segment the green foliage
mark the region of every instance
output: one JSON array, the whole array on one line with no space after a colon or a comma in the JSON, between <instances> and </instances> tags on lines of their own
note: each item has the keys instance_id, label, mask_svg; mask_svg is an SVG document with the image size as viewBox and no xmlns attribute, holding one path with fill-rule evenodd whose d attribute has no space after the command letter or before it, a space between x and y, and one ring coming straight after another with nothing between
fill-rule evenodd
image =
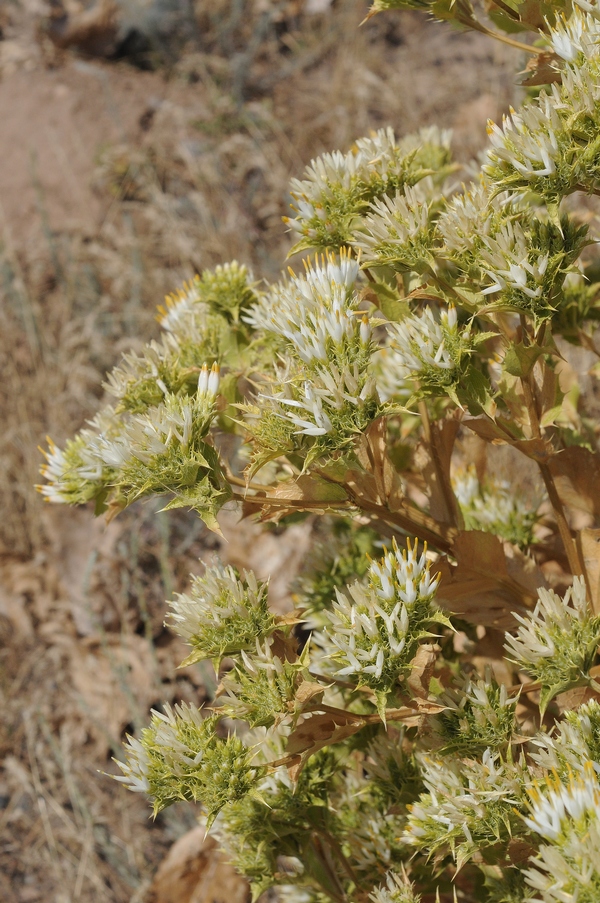
<instances>
[{"instance_id":1,"label":"green foliage","mask_svg":"<svg viewBox=\"0 0 600 903\"><path fill-rule=\"evenodd\" d=\"M178 800L190 800L203 803L209 824L227 803L245 797L256 785L258 774L250 765L250 753L240 739L231 735L222 740L217 734L218 716L203 718L199 710L184 703L172 710L167 706L164 713L154 712L150 727L143 730L140 741L130 738L127 763L118 763L124 775L118 779L130 785L132 789L146 791L152 800L155 814Z\"/></svg>"}]
</instances>

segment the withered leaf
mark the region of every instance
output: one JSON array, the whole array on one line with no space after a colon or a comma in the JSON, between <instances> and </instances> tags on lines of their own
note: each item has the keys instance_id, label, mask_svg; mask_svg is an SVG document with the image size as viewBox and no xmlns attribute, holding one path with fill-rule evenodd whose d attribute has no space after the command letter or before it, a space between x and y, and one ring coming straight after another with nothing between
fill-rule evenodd
<instances>
[{"instance_id":1,"label":"withered leaf","mask_svg":"<svg viewBox=\"0 0 600 903\"><path fill-rule=\"evenodd\" d=\"M291 760L288 766L288 771L292 780L296 781L308 758L315 753L326 746L341 742L356 733L363 728L366 722L361 716L342 712L334 714L320 712L310 715L298 724L289 736L286 751Z\"/></svg>"},{"instance_id":2,"label":"withered leaf","mask_svg":"<svg viewBox=\"0 0 600 903\"><path fill-rule=\"evenodd\" d=\"M426 700L429 695L429 686L435 667L437 660L437 655L440 650L439 645L426 643L419 646L417 653L411 664L411 672L406 682L415 697Z\"/></svg>"},{"instance_id":3,"label":"withered leaf","mask_svg":"<svg viewBox=\"0 0 600 903\"><path fill-rule=\"evenodd\" d=\"M455 524L460 521L460 511L453 492L450 476L450 466L453 449L460 424L457 419L450 419L431 424L429 442L422 442L417 452L416 460L424 480L425 491L429 498L429 510L431 515L437 522Z\"/></svg>"},{"instance_id":4,"label":"withered leaf","mask_svg":"<svg viewBox=\"0 0 600 903\"><path fill-rule=\"evenodd\" d=\"M545 51L538 54L529 60L525 68L520 74L522 76L519 83L523 86L532 87L561 82L561 74L557 66L559 59L557 55L553 52Z\"/></svg>"},{"instance_id":5,"label":"withered leaf","mask_svg":"<svg viewBox=\"0 0 600 903\"><path fill-rule=\"evenodd\" d=\"M595 615L600 614L600 529L582 529L577 536L577 545L586 570L587 583L591 597L591 603Z\"/></svg>"},{"instance_id":6,"label":"withered leaf","mask_svg":"<svg viewBox=\"0 0 600 903\"><path fill-rule=\"evenodd\" d=\"M269 497L300 502L337 502L346 500L346 494L340 485L323 479L312 473L300 475L296 479L280 483L269 493Z\"/></svg>"},{"instance_id":7,"label":"withered leaf","mask_svg":"<svg viewBox=\"0 0 600 903\"><path fill-rule=\"evenodd\" d=\"M583 447L574 446L564 450L553 456L549 464L551 472L555 479L557 491L563 503L570 507L585 511L596 516L600 516L600 456Z\"/></svg>"},{"instance_id":8,"label":"withered leaf","mask_svg":"<svg viewBox=\"0 0 600 903\"><path fill-rule=\"evenodd\" d=\"M296 707L298 712L304 711L308 706L317 702L321 701L325 688L317 682L303 680L296 691L295 698Z\"/></svg>"},{"instance_id":9,"label":"withered leaf","mask_svg":"<svg viewBox=\"0 0 600 903\"><path fill-rule=\"evenodd\" d=\"M442 576L436 599L448 610L476 624L510 630L515 625L513 612L523 615L534 605L537 597L536 588L546 584L543 575L533 560L528 558L516 547L502 541L495 535L481 531L463 531L457 538L453 547L453 554L457 562L454 566L446 559L442 559L435 568Z\"/></svg>"}]
</instances>

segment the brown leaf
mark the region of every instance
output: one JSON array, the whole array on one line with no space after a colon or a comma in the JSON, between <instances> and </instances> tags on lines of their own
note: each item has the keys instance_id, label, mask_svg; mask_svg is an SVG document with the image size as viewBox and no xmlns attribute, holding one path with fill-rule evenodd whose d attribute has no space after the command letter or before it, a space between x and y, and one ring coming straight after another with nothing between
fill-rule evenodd
<instances>
[{"instance_id":1,"label":"brown leaf","mask_svg":"<svg viewBox=\"0 0 600 903\"><path fill-rule=\"evenodd\" d=\"M357 444L357 458L367 473L371 475L376 495L371 490L368 494L374 500L384 505L392 496L397 504L401 503L403 495L401 480L388 455L387 440L387 423L386 418L382 417L372 422Z\"/></svg>"},{"instance_id":2,"label":"brown leaf","mask_svg":"<svg viewBox=\"0 0 600 903\"><path fill-rule=\"evenodd\" d=\"M563 693L558 694L555 699L561 714L577 709L582 705L593 699L597 701L600 695L589 686L582 687L576 687Z\"/></svg>"},{"instance_id":3,"label":"brown leaf","mask_svg":"<svg viewBox=\"0 0 600 903\"><path fill-rule=\"evenodd\" d=\"M436 567L441 576L440 587L437 594L438 601L450 611L476 624L505 629L514 627L513 611L524 615L537 599L536 587L545 586L544 577L533 561L525 556L519 549L508 543L504 543L495 535L481 531L465 531L459 535L453 547L453 554L457 562L455 566L443 558Z\"/></svg>"},{"instance_id":4,"label":"brown leaf","mask_svg":"<svg viewBox=\"0 0 600 903\"><path fill-rule=\"evenodd\" d=\"M495 422L490 419L485 417L479 418L466 418L462 423L486 441L498 444L506 444L510 441L510 436L498 426Z\"/></svg>"},{"instance_id":5,"label":"brown leaf","mask_svg":"<svg viewBox=\"0 0 600 903\"><path fill-rule=\"evenodd\" d=\"M596 516L600 516L600 456L583 447L573 446L562 451L554 456L549 463L550 470L555 479L558 494L564 504L570 507L585 511Z\"/></svg>"},{"instance_id":6,"label":"brown leaf","mask_svg":"<svg viewBox=\"0 0 600 903\"><path fill-rule=\"evenodd\" d=\"M211 837L205 837L205 828L196 827L179 838L170 850L160 866L145 899L147 903L206 903L206 901L227 901L227 903L246 903L249 898L249 887L245 878L238 874L219 851L216 841Z\"/></svg>"},{"instance_id":7,"label":"brown leaf","mask_svg":"<svg viewBox=\"0 0 600 903\"><path fill-rule=\"evenodd\" d=\"M298 649L298 639L292 635L288 635L277 629L272 635L271 640L271 650L272 654L282 660L292 663L296 661L298 657L297 651Z\"/></svg>"},{"instance_id":8,"label":"brown leaf","mask_svg":"<svg viewBox=\"0 0 600 903\"><path fill-rule=\"evenodd\" d=\"M415 696L421 699L426 700L429 695L429 686L435 667L437 660L437 655L440 650L439 645L426 643L419 646L417 653L411 664L411 672L406 682L409 688Z\"/></svg>"},{"instance_id":9,"label":"brown leaf","mask_svg":"<svg viewBox=\"0 0 600 903\"><path fill-rule=\"evenodd\" d=\"M298 724L289 736L286 750L287 754L295 759L287 767L292 780L296 781L305 763L310 756L326 746L340 742L346 739L363 728L366 722L361 716L343 712L333 714L327 713L319 713L311 715Z\"/></svg>"},{"instance_id":10,"label":"brown leaf","mask_svg":"<svg viewBox=\"0 0 600 903\"><path fill-rule=\"evenodd\" d=\"M557 67L559 60L558 56L552 52L546 51L538 54L529 60L523 72L519 73L522 77L519 83L524 86L531 87L561 82L561 74Z\"/></svg>"},{"instance_id":11,"label":"brown leaf","mask_svg":"<svg viewBox=\"0 0 600 903\"><path fill-rule=\"evenodd\" d=\"M301 712L308 706L316 701L321 701L325 688L317 682L303 680L296 691L295 700L297 704L297 711Z\"/></svg>"},{"instance_id":12,"label":"brown leaf","mask_svg":"<svg viewBox=\"0 0 600 903\"><path fill-rule=\"evenodd\" d=\"M577 545L586 570L587 582L591 598L592 607L595 615L600 614L600 529L582 529L577 535Z\"/></svg>"},{"instance_id":13,"label":"brown leaf","mask_svg":"<svg viewBox=\"0 0 600 903\"><path fill-rule=\"evenodd\" d=\"M300 502L337 502L346 500L346 494L340 485L321 479L315 473L299 475L296 479L280 483L269 493L269 497Z\"/></svg>"},{"instance_id":14,"label":"brown leaf","mask_svg":"<svg viewBox=\"0 0 600 903\"><path fill-rule=\"evenodd\" d=\"M450 466L453 449L460 424L458 420L450 419L431 424L429 441L421 443L416 454L416 461L424 481L424 490L429 498L429 510L432 517L438 522L449 524L460 522L459 508L453 492L450 477Z\"/></svg>"},{"instance_id":15,"label":"brown leaf","mask_svg":"<svg viewBox=\"0 0 600 903\"><path fill-rule=\"evenodd\" d=\"M470 418L464 420L464 424L484 439L494 444L508 444L534 460L545 463L549 461L556 454L550 442L542 438L524 439L514 438L497 423L487 418Z\"/></svg>"}]
</instances>

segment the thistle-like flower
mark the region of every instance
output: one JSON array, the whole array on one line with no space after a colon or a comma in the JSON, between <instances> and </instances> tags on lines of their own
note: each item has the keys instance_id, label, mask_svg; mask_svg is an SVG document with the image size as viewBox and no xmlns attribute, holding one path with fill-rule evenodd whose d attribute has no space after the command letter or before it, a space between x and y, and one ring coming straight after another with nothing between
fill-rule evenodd
<instances>
[{"instance_id":1,"label":"thistle-like flower","mask_svg":"<svg viewBox=\"0 0 600 903\"><path fill-rule=\"evenodd\" d=\"M328 358L328 350L354 337L360 328L361 320L354 315L359 300L354 289L359 270L358 263L343 253L338 261L331 255L314 264L307 264L304 276L294 276L287 282L277 286L244 316L244 320L257 329L262 329L280 336L290 342L294 351L303 362L308 364L314 361L326 362Z\"/></svg>"},{"instance_id":2,"label":"thistle-like flower","mask_svg":"<svg viewBox=\"0 0 600 903\"><path fill-rule=\"evenodd\" d=\"M504 750L510 742L516 726L515 713L519 695L510 697L504 684L498 685L492 678L489 670L485 678L474 680L466 678L456 687L446 691L438 700L447 707L434 718L433 730L438 734L443 753L471 756L483 753L485 749L496 750Z\"/></svg>"},{"instance_id":3,"label":"thistle-like flower","mask_svg":"<svg viewBox=\"0 0 600 903\"><path fill-rule=\"evenodd\" d=\"M193 647L193 651L183 664L187 665L205 658L211 658L218 664L223 656L253 650L257 640L262 640L276 630L277 618L269 611L266 584L259 583L252 572L245 572L243 580L239 578L233 568L218 563L207 568L202 576L193 578L189 593L176 595L170 604L171 610L166 623Z\"/></svg>"},{"instance_id":4,"label":"thistle-like flower","mask_svg":"<svg viewBox=\"0 0 600 903\"><path fill-rule=\"evenodd\" d=\"M512 168L526 181L542 184L541 180L556 175L556 161L559 155L559 136L562 131L562 123L553 102L547 94L543 93L537 102L524 107L519 113L511 109L510 115L503 119L502 128L490 121L488 127L491 148L488 152L489 163L483 167L484 173L493 179L498 173L508 174ZM519 181L519 189L523 183Z\"/></svg>"},{"instance_id":5,"label":"thistle-like flower","mask_svg":"<svg viewBox=\"0 0 600 903\"><path fill-rule=\"evenodd\" d=\"M353 674L361 683L374 689L381 704L385 704L386 697L395 691L399 680L405 675L422 639L431 636L430 629L434 623L449 623L433 601L439 579L431 575L425 549L419 556L416 542L401 551L396 547L378 562L371 564L368 586L356 583L347 588L347 594L336 589L337 599L327 617L330 623L325 632L333 649L332 659L343 666L335 673L339 677Z\"/></svg>"},{"instance_id":6,"label":"thistle-like flower","mask_svg":"<svg viewBox=\"0 0 600 903\"><path fill-rule=\"evenodd\" d=\"M535 525L538 520L537 510L540 502L530 502L515 495L507 481L488 479L483 486L479 483L474 466L470 465L465 471L455 473L452 482L453 489L460 506L465 523L465 528L469 530L481 530L492 533L523 548L527 547L533 541Z\"/></svg>"},{"instance_id":7,"label":"thistle-like flower","mask_svg":"<svg viewBox=\"0 0 600 903\"><path fill-rule=\"evenodd\" d=\"M117 762L124 774L115 778L135 791L147 793L153 801L155 814L174 802L184 799L203 802L210 822L223 806L244 796L251 791L258 779L257 771L250 766L251 754L238 738L231 736L224 740L218 737L216 731L218 716L205 718L196 707L183 703L173 708L166 706L164 713L154 711L150 727L143 730L140 739L128 738L125 763Z\"/></svg>"},{"instance_id":8,"label":"thistle-like flower","mask_svg":"<svg viewBox=\"0 0 600 903\"><path fill-rule=\"evenodd\" d=\"M524 819L529 829L548 842L540 848L538 856L531 863L536 867L523 871L529 886L540 892L543 903L560 903L571 900L595 901L600 891L600 785L592 763L588 762L580 772L568 774L564 783L555 776L546 778L545 785L529 788L529 816Z\"/></svg>"},{"instance_id":9,"label":"thistle-like flower","mask_svg":"<svg viewBox=\"0 0 600 903\"><path fill-rule=\"evenodd\" d=\"M422 314L410 316L398 323L391 324L388 328L389 341L386 350L386 358L398 380L411 380L417 382L419 391L433 395L450 395L456 398L456 389L468 365L470 358L479 342L485 339L486 335L478 336L467 326L459 324L456 308L452 307L442 310L437 319L431 307L426 307Z\"/></svg>"},{"instance_id":10,"label":"thistle-like flower","mask_svg":"<svg viewBox=\"0 0 600 903\"><path fill-rule=\"evenodd\" d=\"M324 155L312 161L307 169L303 180L292 179L290 190L296 217L285 221L299 238L295 251L310 248L328 248L337 249L350 244L360 223L360 217L369 209L369 204L379 198L396 194L426 178L443 179L450 167L449 133L427 128L416 135L397 142L391 129L382 129L371 137L359 139L348 154L337 152Z\"/></svg>"},{"instance_id":11,"label":"thistle-like flower","mask_svg":"<svg viewBox=\"0 0 600 903\"><path fill-rule=\"evenodd\" d=\"M577 576L562 600L553 590L538 589L539 600L532 614L527 616L514 615L520 625L515 637L507 633L505 647L512 661L541 683L540 707L543 712L552 698L558 693L573 687L592 683L589 671L600 643L600 618L591 615L587 604L585 581Z\"/></svg>"},{"instance_id":12,"label":"thistle-like flower","mask_svg":"<svg viewBox=\"0 0 600 903\"><path fill-rule=\"evenodd\" d=\"M524 788L529 775L524 763L505 764L498 754L486 749L481 760L435 759L424 756L420 759L423 780L428 792L420 796L419 801L409 807L410 813L403 839L409 845L432 853L444 849L452 851L459 867L479 851L525 831L518 811L524 811Z\"/></svg>"},{"instance_id":13,"label":"thistle-like flower","mask_svg":"<svg viewBox=\"0 0 600 903\"><path fill-rule=\"evenodd\" d=\"M537 750L532 753L532 759L548 772L557 772L563 779L574 773L581 772L590 763L596 772L600 775L600 704L593 699L575 711L566 712L564 721L559 722L551 733L540 733L532 741Z\"/></svg>"},{"instance_id":14,"label":"thistle-like flower","mask_svg":"<svg viewBox=\"0 0 600 903\"><path fill-rule=\"evenodd\" d=\"M182 287L179 291L166 297L165 306L159 308L159 321L165 330L180 336L189 328L195 316L204 316L208 313L220 314L230 321L237 322L242 312L258 299L253 288L252 275L245 266L233 261L211 271L207 270Z\"/></svg>"},{"instance_id":15,"label":"thistle-like flower","mask_svg":"<svg viewBox=\"0 0 600 903\"><path fill-rule=\"evenodd\" d=\"M406 188L404 194L397 194L394 198L386 197L373 203L371 210L363 219L353 245L360 250L362 263L370 267L389 266L400 271L413 271L421 273L433 266L432 246L433 242L432 227L430 221L430 206L424 194L416 188Z\"/></svg>"},{"instance_id":16,"label":"thistle-like flower","mask_svg":"<svg viewBox=\"0 0 600 903\"><path fill-rule=\"evenodd\" d=\"M387 875L386 884L375 889L369 896L370 903L420 903L421 896L415 892L413 884L408 879L405 875L401 876L392 872Z\"/></svg>"}]
</instances>

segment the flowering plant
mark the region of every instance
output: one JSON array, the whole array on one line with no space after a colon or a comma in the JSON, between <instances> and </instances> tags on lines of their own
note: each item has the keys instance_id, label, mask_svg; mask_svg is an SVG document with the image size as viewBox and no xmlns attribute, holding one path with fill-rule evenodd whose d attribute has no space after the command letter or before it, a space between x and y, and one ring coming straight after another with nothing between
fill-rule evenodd
<instances>
[{"instance_id":1,"label":"flowering plant","mask_svg":"<svg viewBox=\"0 0 600 903\"><path fill-rule=\"evenodd\" d=\"M600 278L588 220L568 196L600 193L600 7L582 0L576 5L494 1L489 11L500 38L534 55L525 82L550 85L489 130L490 142L483 165L469 185L460 185L447 134L432 128L398 140L389 128L314 161L291 187L294 252L308 252L302 269L265 288L236 262L204 273L168 299L160 314L163 338L124 358L106 384L115 401L62 449L50 444L41 492L52 502L87 503L111 517L140 498L164 494L167 508L189 507L217 532L219 511L227 503L266 523L324 516L333 546L296 588L297 609L282 615L269 609L267 585L217 562L172 601L168 624L191 646L185 665L209 659L221 679L213 706L204 711L186 704L155 713L140 738L130 738L119 781L150 796L155 812L181 799L200 802L204 819L258 895L274 885L289 903L408 903L420 900L591 902L600 900L600 699L598 652L600 644L600 460L592 394L581 395L568 358L574 345L598 357L593 331L600 314ZM398 6L428 8L434 16L490 33L467 0L376 0L373 12ZM529 29L539 34L536 47L511 36ZM518 490L518 461L524 461L530 489ZM499 445L509 463L507 481L498 470Z\"/></svg>"}]
</instances>

